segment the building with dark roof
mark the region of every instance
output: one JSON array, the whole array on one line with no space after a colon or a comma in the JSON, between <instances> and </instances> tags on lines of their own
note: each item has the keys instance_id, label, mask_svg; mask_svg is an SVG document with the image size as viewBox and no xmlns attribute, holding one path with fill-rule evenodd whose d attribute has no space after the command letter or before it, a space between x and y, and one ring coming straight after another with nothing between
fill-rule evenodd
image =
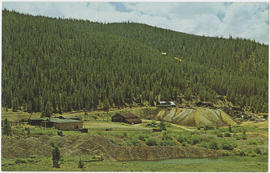
<instances>
[{"instance_id":1,"label":"building with dark roof","mask_svg":"<svg viewBox=\"0 0 270 173\"><path fill-rule=\"evenodd\" d=\"M30 125L37 125L48 128L53 127L60 130L78 130L82 128L83 128L83 122L80 120L75 119L71 119L59 118L58 117L56 118L38 119L31 119L29 122Z\"/></svg>"},{"instance_id":2,"label":"building with dark roof","mask_svg":"<svg viewBox=\"0 0 270 173\"><path fill-rule=\"evenodd\" d=\"M131 113L127 113L129 114L115 114L112 118L112 122L122 122L130 124L135 124L142 123L141 119L135 115Z\"/></svg>"}]
</instances>

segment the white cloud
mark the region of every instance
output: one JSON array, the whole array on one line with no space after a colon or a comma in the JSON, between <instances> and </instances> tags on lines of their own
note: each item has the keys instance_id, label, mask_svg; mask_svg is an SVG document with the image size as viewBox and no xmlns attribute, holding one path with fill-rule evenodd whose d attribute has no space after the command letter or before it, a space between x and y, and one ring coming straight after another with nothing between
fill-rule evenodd
<instances>
[{"instance_id":1,"label":"white cloud","mask_svg":"<svg viewBox=\"0 0 270 173\"><path fill-rule=\"evenodd\" d=\"M75 18L86 19L93 21L110 22L117 22L130 21L149 24L150 25L157 26L183 32L200 35L219 36L227 37L231 35L234 37L242 37L251 39L268 44L268 30L269 26L268 11L268 3L209 3L195 2L191 3L175 2L151 2L123 3L123 6L130 11L117 11L114 5L108 2L75 2L77 3L69 2L4 2L2 7L9 9L14 9L19 12L57 17Z\"/></svg>"}]
</instances>

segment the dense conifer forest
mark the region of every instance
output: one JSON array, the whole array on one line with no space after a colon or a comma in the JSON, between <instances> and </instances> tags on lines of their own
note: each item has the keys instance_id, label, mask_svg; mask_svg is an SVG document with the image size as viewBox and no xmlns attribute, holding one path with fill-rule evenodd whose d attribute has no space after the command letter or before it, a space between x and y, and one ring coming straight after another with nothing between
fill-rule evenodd
<instances>
[{"instance_id":1,"label":"dense conifer forest","mask_svg":"<svg viewBox=\"0 0 270 173\"><path fill-rule=\"evenodd\" d=\"M3 10L2 15L2 106L16 110L20 109L30 112L41 112L45 115L58 112L64 112L74 110L94 110L100 107L106 109L113 107L120 107L129 106L135 103L142 105L153 105L159 100L174 100L178 103L182 98L189 99L200 98L200 100L211 101L223 96L236 105L244 107L254 112L268 112L268 45L261 44L254 41L237 38L215 38L191 35L141 24L128 22L122 23L105 24L81 20L49 18L40 16L34 16ZM167 52L166 56L160 52Z\"/></svg>"}]
</instances>

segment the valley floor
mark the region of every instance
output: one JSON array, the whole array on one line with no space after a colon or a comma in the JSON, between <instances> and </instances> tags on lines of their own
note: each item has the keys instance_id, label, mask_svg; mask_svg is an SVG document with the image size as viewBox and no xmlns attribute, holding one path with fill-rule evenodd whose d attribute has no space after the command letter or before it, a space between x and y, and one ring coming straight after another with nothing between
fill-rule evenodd
<instances>
[{"instance_id":1,"label":"valley floor","mask_svg":"<svg viewBox=\"0 0 270 173\"><path fill-rule=\"evenodd\" d=\"M84 162L84 168L78 168L79 157L75 157L67 159L61 163L61 168L52 168L52 162L50 158L44 158L38 159L36 163L30 163L32 162L25 163L13 164L15 160L9 159L2 159L2 171L67 171L128 171L151 172L162 172L166 171L175 172L236 172L268 172L268 160L267 156L253 157L228 156L226 157L221 157L217 159L209 159L205 158L201 159L177 159L158 161L124 161L110 161L108 160L100 162Z\"/></svg>"},{"instance_id":2,"label":"valley floor","mask_svg":"<svg viewBox=\"0 0 270 173\"><path fill-rule=\"evenodd\" d=\"M81 133L78 131L63 131L64 136L58 136L56 128L45 128L37 126L31 126L27 124L16 124L11 126L12 132L11 136L2 135L1 161L2 171L141 171L145 172L154 171L168 171L179 172L184 171L201 172L217 172L221 171L238 172L266 172L268 168L268 122L245 122L232 127L231 133L227 126L207 129L202 128L177 125L165 122L166 130L159 132L152 132L153 128L160 128L161 121L143 119L142 123L132 125L119 122L110 122L110 113L102 112L94 112L87 115L83 113L73 113L67 116L81 116L84 120L84 128L89 129L88 133ZM59 147L61 155L60 168L52 168L52 143ZM2 112L2 120L5 116L12 122L28 116L25 112ZM137 114L144 115L145 111L136 108ZM83 162L84 168L78 168L79 159ZM100 156L105 160L99 161L93 159ZM38 117L38 112L33 116Z\"/></svg>"}]
</instances>

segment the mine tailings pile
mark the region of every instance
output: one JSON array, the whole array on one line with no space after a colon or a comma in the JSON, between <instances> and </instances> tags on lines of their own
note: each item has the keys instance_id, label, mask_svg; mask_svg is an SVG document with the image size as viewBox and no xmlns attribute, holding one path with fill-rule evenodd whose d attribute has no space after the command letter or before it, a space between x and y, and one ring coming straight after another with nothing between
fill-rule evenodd
<instances>
[{"instance_id":1,"label":"mine tailings pile","mask_svg":"<svg viewBox=\"0 0 270 173\"><path fill-rule=\"evenodd\" d=\"M155 117L155 119L160 120L162 120L176 124L188 126L219 126L232 125L236 125L236 124L233 120L228 114L223 111L219 109L213 109L200 107L198 108L174 108L167 110L169 109L161 109Z\"/></svg>"}]
</instances>

